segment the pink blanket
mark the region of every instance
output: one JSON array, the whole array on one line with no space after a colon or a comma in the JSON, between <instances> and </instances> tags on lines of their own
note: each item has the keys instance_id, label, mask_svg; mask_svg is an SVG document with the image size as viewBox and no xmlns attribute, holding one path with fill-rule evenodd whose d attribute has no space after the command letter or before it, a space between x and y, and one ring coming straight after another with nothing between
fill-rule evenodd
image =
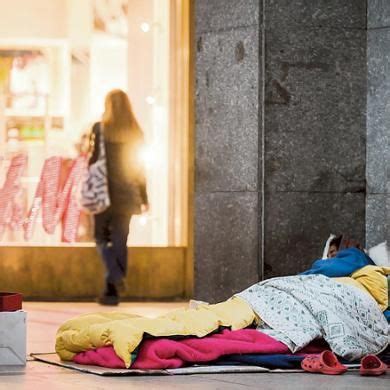
<instances>
[{"instance_id":1,"label":"pink blanket","mask_svg":"<svg viewBox=\"0 0 390 390\"><path fill-rule=\"evenodd\" d=\"M174 340L167 338L156 338L144 340L140 346L136 359L130 368L139 369L154 369L177 368L181 367L189 363L203 363L213 361L224 355L250 353L273 354L279 354L290 353L286 345L257 330L251 329L244 329L235 331L225 330L220 333L207 336L203 338L196 338L192 337L179 340ZM113 368L124 368L124 362L116 355L112 346L108 346L84 352L79 353L74 357L73 361L80 364L95 365Z\"/></svg>"}]
</instances>

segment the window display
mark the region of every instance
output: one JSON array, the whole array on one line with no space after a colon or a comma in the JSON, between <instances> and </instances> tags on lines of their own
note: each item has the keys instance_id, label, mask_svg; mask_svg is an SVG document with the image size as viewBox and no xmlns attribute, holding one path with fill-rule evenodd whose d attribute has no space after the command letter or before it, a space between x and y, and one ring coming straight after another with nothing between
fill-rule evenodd
<instances>
[{"instance_id":1,"label":"window display","mask_svg":"<svg viewBox=\"0 0 390 390\"><path fill-rule=\"evenodd\" d=\"M187 65L180 35L180 2L168 0L132 0L130 8L128 0L93 0L82 5L77 1L69 1L68 34L60 38L44 37L31 38L26 45L21 38L0 39L0 245L61 245L68 243L84 245L92 240L91 218L80 211L77 198L79 183L86 165L89 136L92 124L99 120L104 108L104 97L111 89L120 88L128 93L137 118L144 133L147 145L142 154L146 172L150 209L148 213L131 219L130 245L147 246L183 245L185 241L186 179L186 161L183 152L188 134L187 109L188 101L179 94L183 71Z\"/></svg>"},{"instance_id":2,"label":"window display","mask_svg":"<svg viewBox=\"0 0 390 390\"><path fill-rule=\"evenodd\" d=\"M46 97L49 91L49 64L42 51L38 50L22 50L13 52L0 52L0 56L8 55L12 57L11 68L9 74L8 91L6 103L6 107L17 111L28 110L44 110L46 102Z\"/></svg>"},{"instance_id":3,"label":"window display","mask_svg":"<svg viewBox=\"0 0 390 390\"><path fill-rule=\"evenodd\" d=\"M110 35L117 36L127 40L128 32L128 11L129 5L127 0L94 0L93 8L94 28L95 32L101 32Z\"/></svg>"}]
</instances>

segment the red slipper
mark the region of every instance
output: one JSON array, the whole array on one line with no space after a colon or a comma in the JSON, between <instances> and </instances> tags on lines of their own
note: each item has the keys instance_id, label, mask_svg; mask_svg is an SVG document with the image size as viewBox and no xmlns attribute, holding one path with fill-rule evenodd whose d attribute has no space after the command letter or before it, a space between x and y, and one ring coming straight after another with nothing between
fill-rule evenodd
<instances>
[{"instance_id":1,"label":"red slipper","mask_svg":"<svg viewBox=\"0 0 390 390\"><path fill-rule=\"evenodd\" d=\"M363 357L361 361L360 371L360 375L365 376L378 376L386 373L387 369L387 365L378 358L377 356L373 355L368 355L364 357Z\"/></svg>"},{"instance_id":2,"label":"red slipper","mask_svg":"<svg viewBox=\"0 0 390 390\"><path fill-rule=\"evenodd\" d=\"M301 367L306 371L313 373L320 373L328 375L337 375L345 373L347 371L347 367L341 364L333 352L327 350L322 352L319 356L309 356L304 359L301 363Z\"/></svg>"}]
</instances>

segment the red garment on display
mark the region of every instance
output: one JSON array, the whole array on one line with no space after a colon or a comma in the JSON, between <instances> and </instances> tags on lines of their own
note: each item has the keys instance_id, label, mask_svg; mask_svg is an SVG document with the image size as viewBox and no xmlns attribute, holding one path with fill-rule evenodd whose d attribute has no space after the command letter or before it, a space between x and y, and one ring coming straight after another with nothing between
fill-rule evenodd
<instances>
[{"instance_id":1,"label":"red garment on display","mask_svg":"<svg viewBox=\"0 0 390 390\"><path fill-rule=\"evenodd\" d=\"M20 203L22 198L21 195L22 187L21 182L21 178L27 166L27 156L24 154L20 154L12 157L6 176L3 187L0 190L0 240L8 226L9 227L14 230L21 227L23 223L23 205Z\"/></svg>"},{"instance_id":2,"label":"red garment on display","mask_svg":"<svg viewBox=\"0 0 390 390\"><path fill-rule=\"evenodd\" d=\"M63 169L64 160L60 157L52 157L46 160L42 170L40 179L33 202L26 221L24 225L25 239L28 240L32 237L40 209L42 209L42 221L44 230L49 234L53 234L57 225L62 221L62 241L67 242L74 242L77 236L77 232L81 211L78 206L76 190L86 167L86 161L85 157L81 156L73 160L69 169L64 178L64 173Z\"/></svg>"}]
</instances>

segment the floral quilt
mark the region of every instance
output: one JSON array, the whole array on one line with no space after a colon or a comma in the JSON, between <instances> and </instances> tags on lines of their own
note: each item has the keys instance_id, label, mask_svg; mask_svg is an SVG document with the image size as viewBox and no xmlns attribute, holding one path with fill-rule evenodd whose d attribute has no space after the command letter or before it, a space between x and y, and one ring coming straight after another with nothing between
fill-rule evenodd
<instances>
[{"instance_id":1,"label":"floral quilt","mask_svg":"<svg viewBox=\"0 0 390 390\"><path fill-rule=\"evenodd\" d=\"M259 329L287 345L292 352L296 352L315 339L323 337L336 354L351 361L356 360L367 354L376 354L386 348L390 341L389 324L374 299L366 293L355 287L339 283L332 279L322 275L299 275L270 279L256 284L236 295L247 301L261 319Z\"/></svg>"}]
</instances>

